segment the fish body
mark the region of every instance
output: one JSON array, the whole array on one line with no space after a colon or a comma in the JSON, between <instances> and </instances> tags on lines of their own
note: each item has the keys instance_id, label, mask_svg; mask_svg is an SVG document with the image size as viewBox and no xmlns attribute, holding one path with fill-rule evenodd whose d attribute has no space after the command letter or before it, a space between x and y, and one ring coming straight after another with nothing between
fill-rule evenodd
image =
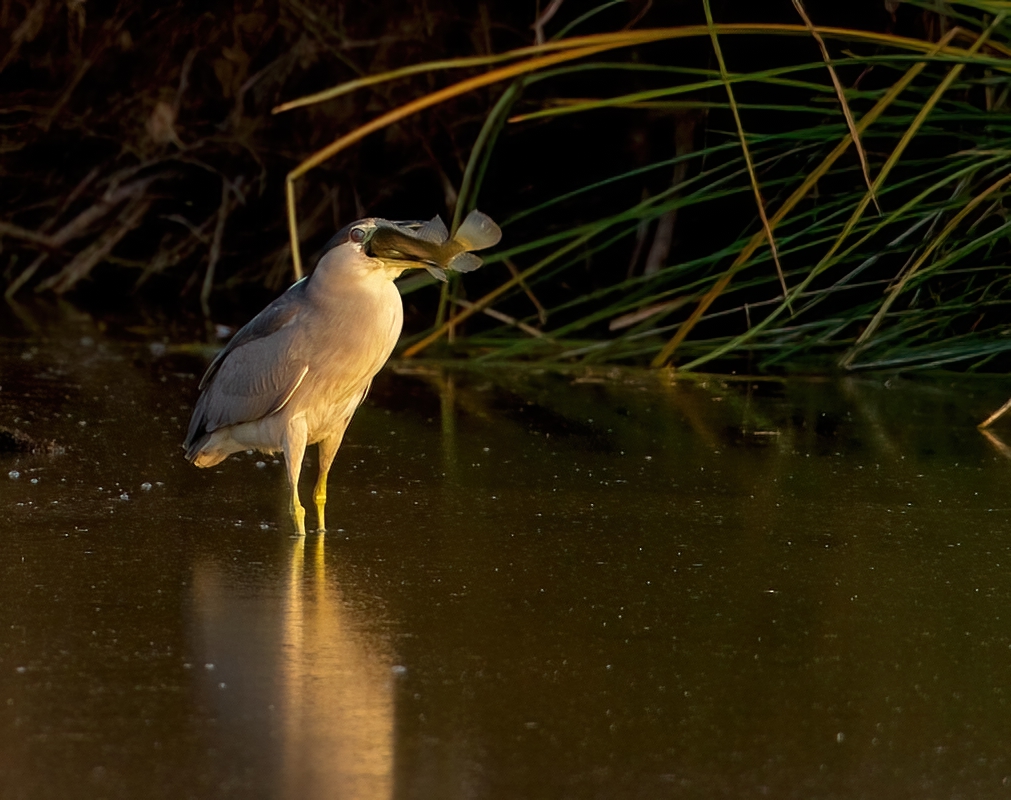
<instances>
[{"instance_id":1,"label":"fish body","mask_svg":"<svg viewBox=\"0 0 1011 800\"><path fill-rule=\"evenodd\" d=\"M441 217L437 216L426 222L382 222L370 241L370 252L376 257L387 261L408 260L416 263L420 261L433 276L442 281L446 281L446 270L463 273L471 271L481 266L483 260L471 251L492 247L501 240L501 229L490 217L479 211L472 209L452 238Z\"/></svg>"}]
</instances>

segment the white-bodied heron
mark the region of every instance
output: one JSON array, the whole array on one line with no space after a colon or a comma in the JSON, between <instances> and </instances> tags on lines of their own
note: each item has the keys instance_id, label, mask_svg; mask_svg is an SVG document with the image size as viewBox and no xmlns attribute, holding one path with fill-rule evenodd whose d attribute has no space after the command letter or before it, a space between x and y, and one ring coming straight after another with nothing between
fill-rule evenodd
<instances>
[{"instance_id":1,"label":"white-bodied heron","mask_svg":"<svg viewBox=\"0 0 1011 800\"><path fill-rule=\"evenodd\" d=\"M387 361L401 334L403 310L400 294L393 281L407 268L425 268L444 281L446 270L465 272L480 266L481 260L470 252L495 245L502 235L497 225L482 212L471 211L452 239L439 217L425 223L364 219L346 226L331 239L311 276L301 279L239 330L211 363L198 386L201 392L193 413L184 445L187 459L199 467L212 467L234 453L251 449L284 455L290 489L290 512L299 535L305 535L304 509L299 500L298 483L306 446L319 443L319 473L314 493L319 530L324 531L328 473L350 420L367 393L373 379Z\"/></svg>"}]
</instances>

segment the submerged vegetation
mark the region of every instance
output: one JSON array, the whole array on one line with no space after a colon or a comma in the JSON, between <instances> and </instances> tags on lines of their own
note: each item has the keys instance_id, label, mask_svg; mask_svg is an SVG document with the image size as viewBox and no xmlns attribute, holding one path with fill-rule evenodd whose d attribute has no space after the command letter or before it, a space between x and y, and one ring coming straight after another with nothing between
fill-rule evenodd
<instances>
[{"instance_id":1,"label":"submerged vegetation","mask_svg":"<svg viewBox=\"0 0 1011 800\"><path fill-rule=\"evenodd\" d=\"M174 287L209 316L238 285L279 289L335 226L365 213L404 218L444 211L456 221L477 206L502 223L504 242L481 271L441 288L423 274L402 283L413 332L404 355L461 354L487 361L671 364L681 370L1006 369L1011 363L1008 188L1011 183L1011 20L1005 3L981 1L895 0L841 20L835 5L787 0L762 6L699 0L689 8L607 1L595 7L553 1L529 25L512 6L477 5L473 20L420 10L408 21L383 8L352 25L337 5L328 17L291 1L235 13L229 23L165 11L206 32L202 45L165 45L180 58L160 65L160 94L150 90L155 75L136 75L134 90L74 106L75 93L104 51L92 56L82 75L35 107L12 88L40 63L29 22L57 12L37 0L17 23L9 10L0 24L16 47L0 60L5 149L22 158L21 170L4 167L0 262L9 295L76 290L84 278ZM54 160L35 185L19 185L54 146L75 137L79 148ZM129 16L118 26L107 22L106 48L140 47ZM127 147L105 120L91 119L99 106L134 128ZM212 121L195 113L212 95L229 110Z\"/></svg>"}]
</instances>

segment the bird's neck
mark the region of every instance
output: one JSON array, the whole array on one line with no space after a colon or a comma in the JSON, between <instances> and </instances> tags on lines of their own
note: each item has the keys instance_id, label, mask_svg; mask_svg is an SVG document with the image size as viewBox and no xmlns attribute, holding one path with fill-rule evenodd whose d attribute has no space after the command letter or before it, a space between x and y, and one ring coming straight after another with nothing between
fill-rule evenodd
<instances>
[{"instance_id":1,"label":"bird's neck","mask_svg":"<svg viewBox=\"0 0 1011 800\"><path fill-rule=\"evenodd\" d=\"M354 294L382 294L386 285L391 283L393 277L388 277L384 269L357 263L321 265L311 276L306 290L311 298L322 303L329 298L337 298Z\"/></svg>"}]
</instances>

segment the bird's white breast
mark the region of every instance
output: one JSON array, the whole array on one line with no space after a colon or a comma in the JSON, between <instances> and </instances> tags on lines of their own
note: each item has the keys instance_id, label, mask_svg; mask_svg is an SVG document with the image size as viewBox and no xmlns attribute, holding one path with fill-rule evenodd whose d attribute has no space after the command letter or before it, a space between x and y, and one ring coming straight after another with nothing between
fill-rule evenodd
<instances>
[{"instance_id":1,"label":"bird's white breast","mask_svg":"<svg viewBox=\"0 0 1011 800\"><path fill-rule=\"evenodd\" d=\"M400 336L403 318L402 300L396 286L379 269L342 282L341 291L323 296L315 307L305 340L299 344L305 349L308 371L305 379L291 400L291 415L305 414L311 442L326 437L338 429L343 429L368 390L372 380L389 358Z\"/></svg>"}]
</instances>

